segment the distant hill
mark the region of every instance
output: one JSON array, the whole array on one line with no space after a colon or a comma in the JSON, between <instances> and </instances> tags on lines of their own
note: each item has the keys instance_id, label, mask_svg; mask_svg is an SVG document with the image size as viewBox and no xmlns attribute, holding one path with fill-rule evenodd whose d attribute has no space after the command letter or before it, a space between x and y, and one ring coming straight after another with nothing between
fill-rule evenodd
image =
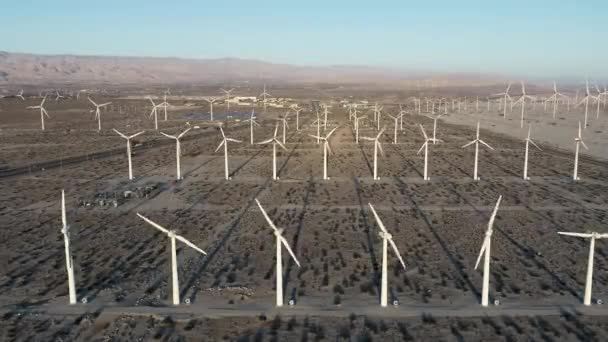
<instances>
[{"instance_id":1,"label":"distant hill","mask_svg":"<svg viewBox=\"0 0 608 342\"><path fill-rule=\"evenodd\" d=\"M105 83L120 84L166 84L236 82L241 81L258 82L265 81L293 83L370 83L383 84L408 83L418 80L441 83L450 80L450 86L456 83L479 84L490 83L497 80L497 76L464 73L446 74L438 74L427 72L416 72L376 67L347 65L335 66L302 66L270 63L261 61L231 58L213 59L192 59L170 58L54 55L41 55L4 52L0 51L0 84L8 85L17 84L101 84Z\"/></svg>"}]
</instances>

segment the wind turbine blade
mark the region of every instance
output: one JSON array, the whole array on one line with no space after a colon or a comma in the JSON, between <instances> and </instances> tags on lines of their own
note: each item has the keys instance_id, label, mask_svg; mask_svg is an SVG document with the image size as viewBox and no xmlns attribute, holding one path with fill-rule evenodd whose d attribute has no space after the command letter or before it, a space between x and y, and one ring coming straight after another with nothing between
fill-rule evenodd
<instances>
[{"instance_id":1,"label":"wind turbine blade","mask_svg":"<svg viewBox=\"0 0 608 342\"><path fill-rule=\"evenodd\" d=\"M65 193L63 189L62 191L62 199L61 203L62 209L62 221L63 227L66 227L67 225L66 211L65 204Z\"/></svg>"},{"instance_id":2,"label":"wind turbine blade","mask_svg":"<svg viewBox=\"0 0 608 342\"><path fill-rule=\"evenodd\" d=\"M381 220L375 210L371 203L367 203L370 208L376 220L378 225L383 232L388 234L388 233L383 224Z\"/></svg>"},{"instance_id":3,"label":"wind turbine blade","mask_svg":"<svg viewBox=\"0 0 608 342\"><path fill-rule=\"evenodd\" d=\"M418 151L417 154L418 155L421 153L424 148L428 143L428 141L425 141L425 142Z\"/></svg>"},{"instance_id":4,"label":"wind turbine blade","mask_svg":"<svg viewBox=\"0 0 608 342\"><path fill-rule=\"evenodd\" d=\"M494 223L497 212L499 208L500 202L501 204L502 195L500 195L498 199L494 209L492 215L488 224L488 231L491 231Z\"/></svg>"},{"instance_id":5,"label":"wind turbine blade","mask_svg":"<svg viewBox=\"0 0 608 342\"><path fill-rule=\"evenodd\" d=\"M582 233L564 232L558 232L558 234L563 235L577 237L586 238L590 238L594 235L593 234L587 233Z\"/></svg>"},{"instance_id":6,"label":"wind turbine blade","mask_svg":"<svg viewBox=\"0 0 608 342\"><path fill-rule=\"evenodd\" d=\"M45 115L49 118L50 118L50 116L47 111L43 108L41 106L41 109Z\"/></svg>"},{"instance_id":7,"label":"wind turbine blade","mask_svg":"<svg viewBox=\"0 0 608 342\"><path fill-rule=\"evenodd\" d=\"M177 139L179 139L184 136L187 132L191 130L191 128L189 128L187 129L179 135L178 135Z\"/></svg>"},{"instance_id":8,"label":"wind turbine blade","mask_svg":"<svg viewBox=\"0 0 608 342\"><path fill-rule=\"evenodd\" d=\"M278 131L278 122L275 126L274 137L276 138Z\"/></svg>"},{"instance_id":9,"label":"wind turbine blade","mask_svg":"<svg viewBox=\"0 0 608 342\"><path fill-rule=\"evenodd\" d=\"M140 135L144 133L146 131L143 131L139 132L128 137L128 139L131 139Z\"/></svg>"},{"instance_id":10,"label":"wind turbine blade","mask_svg":"<svg viewBox=\"0 0 608 342\"><path fill-rule=\"evenodd\" d=\"M282 236L280 236L280 239L283 244L295 262L298 266L299 267L301 267L299 262L291 248L288 243L286 239Z\"/></svg>"},{"instance_id":11,"label":"wind turbine blade","mask_svg":"<svg viewBox=\"0 0 608 342\"><path fill-rule=\"evenodd\" d=\"M175 235L176 239L191 247L192 248L205 255L207 255L207 253L191 242L185 238L179 235Z\"/></svg>"},{"instance_id":12,"label":"wind turbine blade","mask_svg":"<svg viewBox=\"0 0 608 342\"><path fill-rule=\"evenodd\" d=\"M145 217L139 213L137 213L137 217L138 216L145 221L157 229L166 234L169 234L169 231L163 227L156 223Z\"/></svg>"},{"instance_id":13,"label":"wind turbine blade","mask_svg":"<svg viewBox=\"0 0 608 342\"><path fill-rule=\"evenodd\" d=\"M380 142L376 141L376 144L378 144L378 148L380 152L380 153L383 157L385 155L381 144Z\"/></svg>"},{"instance_id":14,"label":"wind turbine blade","mask_svg":"<svg viewBox=\"0 0 608 342\"><path fill-rule=\"evenodd\" d=\"M422 125L420 123L419 127L420 126L422 132L425 139L426 140L428 140L428 137Z\"/></svg>"},{"instance_id":15,"label":"wind turbine blade","mask_svg":"<svg viewBox=\"0 0 608 342\"><path fill-rule=\"evenodd\" d=\"M477 140L474 140L462 146L462 148L465 148L475 143Z\"/></svg>"},{"instance_id":16,"label":"wind turbine blade","mask_svg":"<svg viewBox=\"0 0 608 342\"><path fill-rule=\"evenodd\" d=\"M264 217L268 223L275 232L280 232L269 217L257 198L255 198L255 201L258 206L260 209Z\"/></svg>"},{"instance_id":17,"label":"wind turbine blade","mask_svg":"<svg viewBox=\"0 0 608 342\"><path fill-rule=\"evenodd\" d=\"M329 138L334 132L338 127L336 127L330 131L326 136L325 139L329 139Z\"/></svg>"},{"instance_id":18,"label":"wind turbine blade","mask_svg":"<svg viewBox=\"0 0 608 342\"><path fill-rule=\"evenodd\" d=\"M403 267L404 271L406 268L404 261L401 256L399 251L395 243L392 238L388 240L389 241L394 251Z\"/></svg>"},{"instance_id":19,"label":"wind turbine blade","mask_svg":"<svg viewBox=\"0 0 608 342\"><path fill-rule=\"evenodd\" d=\"M479 139L479 142L487 147L492 150L493 150L495 149L488 144L483 141L484 140Z\"/></svg>"},{"instance_id":20,"label":"wind turbine blade","mask_svg":"<svg viewBox=\"0 0 608 342\"><path fill-rule=\"evenodd\" d=\"M477 269L479 264L481 260L481 258L485 251L487 246L488 238L484 238L484 242L483 243L478 257L474 268L475 270Z\"/></svg>"},{"instance_id":21,"label":"wind turbine blade","mask_svg":"<svg viewBox=\"0 0 608 342\"><path fill-rule=\"evenodd\" d=\"M360 137L360 139L371 141L375 141L376 139L368 137Z\"/></svg>"},{"instance_id":22,"label":"wind turbine blade","mask_svg":"<svg viewBox=\"0 0 608 342\"><path fill-rule=\"evenodd\" d=\"M581 143L583 147L587 150L588 150L588 148L586 144L585 144L583 140L580 140Z\"/></svg>"},{"instance_id":23,"label":"wind turbine blade","mask_svg":"<svg viewBox=\"0 0 608 342\"><path fill-rule=\"evenodd\" d=\"M529 142L539 150L542 151L542 150L533 140L529 140Z\"/></svg>"},{"instance_id":24,"label":"wind turbine blade","mask_svg":"<svg viewBox=\"0 0 608 342\"><path fill-rule=\"evenodd\" d=\"M275 140L271 138L271 139L266 140L261 142L256 143L258 144L268 144L274 141Z\"/></svg>"},{"instance_id":25,"label":"wind turbine blade","mask_svg":"<svg viewBox=\"0 0 608 342\"><path fill-rule=\"evenodd\" d=\"M127 136L115 129L113 129L117 134L126 139L129 139Z\"/></svg>"},{"instance_id":26,"label":"wind turbine blade","mask_svg":"<svg viewBox=\"0 0 608 342\"><path fill-rule=\"evenodd\" d=\"M221 134L224 139L226 139L226 136L225 135L222 127L219 127Z\"/></svg>"},{"instance_id":27,"label":"wind turbine blade","mask_svg":"<svg viewBox=\"0 0 608 342\"><path fill-rule=\"evenodd\" d=\"M149 97L147 97L154 107L156 107L156 105L152 99L152 98L148 96Z\"/></svg>"},{"instance_id":28,"label":"wind turbine blade","mask_svg":"<svg viewBox=\"0 0 608 342\"><path fill-rule=\"evenodd\" d=\"M109 102L99 105L99 107L104 107L108 105L112 104L112 102Z\"/></svg>"},{"instance_id":29,"label":"wind turbine blade","mask_svg":"<svg viewBox=\"0 0 608 342\"><path fill-rule=\"evenodd\" d=\"M242 141L231 138L226 138L227 141L238 143L242 143Z\"/></svg>"},{"instance_id":30,"label":"wind turbine blade","mask_svg":"<svg viewBox=\"0 0 608 342\"><path fill-rule=\"evenodd\" d=\"M216 152L225 144L226 140L222 140L222 141L215 150L214 152Z\"/></svg>"},{"instance_id":31,"label":"wind turbine blade","mask_svg":"<svg viewBox=\"0 0 608 342\"><path fill-rule=\"evenodd\" d=\"M286 151L287 151L286 147L278 140L276 139L273 140L282 148Z\"/></svg>"},{"instance_id":32,"label":"wind turbine blade","mask_svg":"<svg viewBox=\"0 0 608 342\"><path fill-rule=\"evenodd\" d=\"M168 138L172 139L176 139L177 141L177 137L170 135L167 134L163 132L160 132L160 133Z\"/></svg>"},{"instance_id":33,"label":"wind turbine blade","mask_svg":"<svg viewBox=\"0 0 608 342\"><path fill-rule=\"evenodd\" d=\"M324 139L322 137L309 134L309 136L315 139Z\"/></svg>"},{"instance_id":34,"label":"wind turbine blade","mask_svg":"<svg viewBox=\"0 0 608 342\"><path fill-rule=\"evenodd\" d=\"M88 99L93 105L97 107L98 106L89 96Z\"/></svg>"}]
</instances>

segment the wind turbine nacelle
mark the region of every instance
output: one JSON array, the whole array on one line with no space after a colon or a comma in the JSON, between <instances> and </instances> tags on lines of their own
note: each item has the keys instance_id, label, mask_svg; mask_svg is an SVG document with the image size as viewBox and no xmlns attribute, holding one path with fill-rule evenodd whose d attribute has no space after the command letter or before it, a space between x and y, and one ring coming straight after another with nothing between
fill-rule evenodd
<instances>
[{"instance_id":1,"label":"wind turbine nacelle","mask_svg":"<svg viewBox=\"0 0 608 342\"><path fill-rule=\"evenodd\" d=\"M296 302L295 298L291 298L290 300L289 298L288 305L291 306L295 306L297 302Z\"/></svg>"},{"instance_id":2,"label":"wind turbine nacelle","mask_svg":"<svg viewBox=\"0 0 608 342\"><path fill-rule=\"evenodd\" d=\"M599 305L602 305L603 303L602 299L599 299L595 302Z\"/></svg>"},{"instance_id":3,"label":"wind turbine nacelle","mask_svg":"<svg viewBox=\"0 0 608 342\"><path fill-rule=\"evenodd\" d=\"M190 298L185 298L184 302L186 305L190 305L191 303L191 302Z\"/></svg>"},{"instance_id":4,"label":"wind turbine nacelle","mask_svg":"<svg viewBox=\"0 0 608 342\"><path fill-rule=\"evenodd\" d=\"M499 306L500 304L500 300L499 299L495 299L493 303L494 303L494 306Z\"/></svg>"},{"instance_id":5,"label":"wind turbine nacelle","mask_svg":"<svg viewBox=\"0 0 608 342\"><path fill-rule=\"evenodd\" d=\"M396 307L400 305L399 300L396 299L392 301L392 305Z\"/></svg>"}]
</instances>

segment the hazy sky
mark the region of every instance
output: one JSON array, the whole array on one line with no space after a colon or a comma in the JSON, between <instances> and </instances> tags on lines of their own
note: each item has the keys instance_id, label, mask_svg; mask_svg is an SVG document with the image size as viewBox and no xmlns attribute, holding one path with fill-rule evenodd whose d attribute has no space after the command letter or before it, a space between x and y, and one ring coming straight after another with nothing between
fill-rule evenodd
<instances>
[{"instance_id":1,"label":"hazy sky","mask_svg":"<svg viewBox=\"0 0 608 342\"><path fill-rule=\"evenodd\" d=\"M273 62L312 65L343 64L358 64L395 67L415 70L464 72L491 72L532 77L579 78L608 78L607 44L608 30L608 0L553 0L455 1L449 0L353 1L308 0L258 1L221 0L207 1L104 0L96 1L52 1L2 0L0 4L0 50L52 54L132 55L137 56L167 56L201 58L231 57L257 59Z\"/></svg>"}]
</instances>

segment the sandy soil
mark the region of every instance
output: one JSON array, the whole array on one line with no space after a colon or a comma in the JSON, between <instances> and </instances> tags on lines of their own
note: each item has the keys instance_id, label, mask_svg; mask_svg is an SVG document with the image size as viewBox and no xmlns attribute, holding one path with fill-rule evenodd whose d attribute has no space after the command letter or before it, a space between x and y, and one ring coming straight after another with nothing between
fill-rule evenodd
<instances>
[{"instance_id":1,"label":"sandy soil","mask_svg":"<svg viewBox=\"0 0 608 342\"><path fill-rule=\"evenodd\" d=\"M249 144L249 126L232 118L224 124L227 135L245 142L230 145L231 181L223 180L223 153L214 153L221 134L201 115L192 116L186 111L170 111L170 120L158 123L163 131L176 134L189 124L202 126L182 143L184 180L175 183L175 144L164 144L134 151L135 182L128 182L125 152L0 179L0 247L0 304L5 309L17 305L29 307L65 303L67 292L62 237L60 233L60 190L66 189L72 234L79 299L86 298L88 303L159 307L170 305L168 240L134 215L138 211L169 228L174 228L210 254L206 258L181 244L178 249L181 298L228 308L260 302L272 303L274 291L274 241L272 232L252 202L257 196L291 244L303 266L299 268L285 256L285 297L295 297L300 305L335 305L337 295L342 306L377 303L381 242L376 225L366 206L371 201L399 246L408 268L402 271L393 255L389 255L389 285L403 306L444 307L478 303L482 272L473 270L490 212L499 194L504 199L496 221L492 252L491 297L507 305L579 305L583 288L589 241L557 236L556 231L605 231L608 205L607 164L592 158L580 159L581 182L571 182L572 154L548 148L530 154L530 182L521 180L523 161L522 141L483 128L482 138L497 149L480 151L480 182L472 181L473 150L460 147L475 136L473 127L440 122L437 133L445 142L431 147L430 182L422 181L423 157L415 154L423 142L418 123L430 130L433 121L421 115L407 115L397 144L392 144L392 123L386 120L387 133L381 138L386 154L379 162L380 181L372 180L373 146L369 141L356 146L346 113L334 107L330 127L340 124L331 141L335 153L329 160L330 181L321 180L322 150L309 135L316 132L310 111L302 114L303 131L296 133L292 118L286 148L277 155L281 181L272 181L271 147ZM48 132L39 132L39 114L23 111L23 103L4 102L0 155L3 169L125 147L125 141L112 133L112 126L132 132L145 129L141 142L167 139L154 131L146 104L119 100L104 118L100 134L85 102L70 100L49 106ZM198 334L231 339L259 334L282 340L318 336L300 318L290 331L284 322L273 331L270 319L264 323L255 318L221 320L198 316L193 322L175 322L170 318L108 317L89 315L80 319L8 314L1 328L7 339L48 338L150 338L177 339ZM455 340L498 335L505 339L605 340L605 317L559 316L528 318L436 318L386 322L387 330L366 327L365 318L313 320L325 328L323 339L336 339L343 327L354 323L351 338L370 331L374 338L407 339L431 339L440 335ZM153 182L161 184L162 192L149 199L131 199L116 208L79 208L80 199L91 199L99 192L119 192ZM608 298L608 284L605 242L596 244L594 299ZM257 142L271 136L278 111L258 115L261 126L254 129ZM373 136L377 132L365 122L360 135ZM592 151L601 143L601 133L596 143L586 140ZM586 133L601 126L594 121ZM537 141L544 141L539 124ZM118 106L133 107L129 114ZM240 289L236 291L220 291L227 287ZM458 124L468 123L462 114ZM495 126L504 120L497 116Z\"/></svg>"}]
</instances>

